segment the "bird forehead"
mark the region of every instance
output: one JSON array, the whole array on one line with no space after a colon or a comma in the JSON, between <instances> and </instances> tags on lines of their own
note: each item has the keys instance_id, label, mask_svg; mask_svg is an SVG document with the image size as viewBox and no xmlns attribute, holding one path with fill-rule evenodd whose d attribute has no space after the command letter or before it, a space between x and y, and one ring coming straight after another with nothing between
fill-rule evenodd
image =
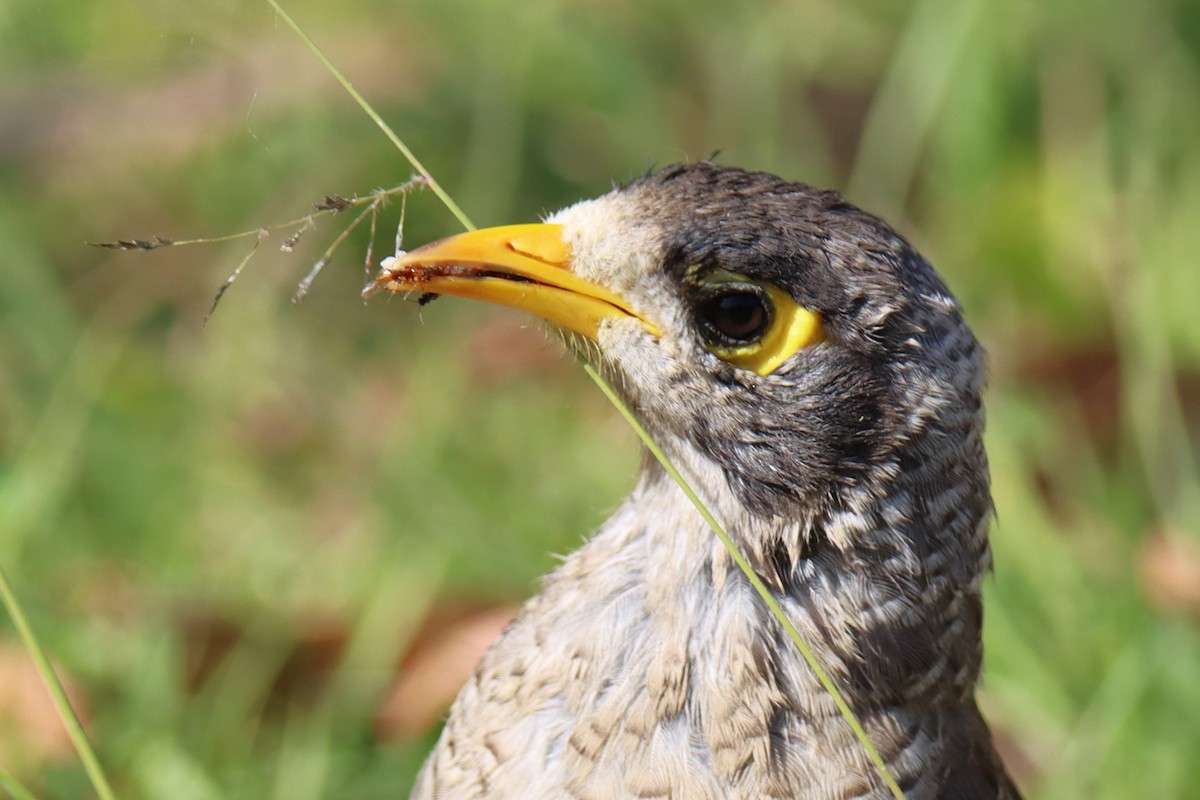
<instances>
[{"instance_id":1,"label":"bird forehead","mask_svg":"<svg viewBox=\"0 0 1200 800\"><path fill-rule=\"evenodd\" d=\"M831 256L843 255L838 264L863 261L858 238L841 235L836 217L824 215L819 208L833 194L758 173L700 164L669 168L597 198L580 202L555 213L546 221L561 224L573 255L573 272L623 294L649 295L681 280L698 266L722 269L775 283L793 294L797 283L812 276L801 266L814 263L827 269L827 280L841 285L846 276L832 270Z\"/></svg>"}]
</instances>

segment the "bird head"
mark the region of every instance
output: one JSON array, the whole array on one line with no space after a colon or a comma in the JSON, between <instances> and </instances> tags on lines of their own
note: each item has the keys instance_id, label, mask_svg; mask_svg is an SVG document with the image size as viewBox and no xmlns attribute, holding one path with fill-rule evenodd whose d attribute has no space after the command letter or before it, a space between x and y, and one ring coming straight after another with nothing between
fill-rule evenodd
<instances>
[{"instance_id":1,"label":"bird head","mask_svg":"<svg viewBox=\"0 0 1200 800\"><path fill-rule=\"evenodd\" d=\"M662 447L682 463L732 527L793 530L783 544L793 558L818 534L843 544L892 515L891 525L928 510L950 514L945 494L979 508L961 522L970 530L990 508L981 434L981 355L955 301L927 261L885 222L847 203L839 194L755 172L699 163L669 167L553 214L544 223L487 229L458 235L389 259L367 291L428 292L469 297L525 309L552 322L609 377ZM761 562L778 543L750 541Z\"/></svg>"}]
</instances>

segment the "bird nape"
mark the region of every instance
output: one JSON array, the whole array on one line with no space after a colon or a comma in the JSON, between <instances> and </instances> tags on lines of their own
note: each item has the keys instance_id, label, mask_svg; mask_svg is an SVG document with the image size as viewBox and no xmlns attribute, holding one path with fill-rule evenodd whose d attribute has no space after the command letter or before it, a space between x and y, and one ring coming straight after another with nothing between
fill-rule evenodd
<instances>
[{"instance_id":1,"label":"bird nape","mask_svg":"<svg viewBox=\"0 0 1200 800\"><path fill-rule=\"evenodd\" d=\"M672 166L556 213L544 223L468 232L389 259L369 290L459 295L526 309L552 322L601 369L732 536L829 672L907 798L1016 798L974 699L982 658L980 584L992 565L987 536L992 510L983 440L982 353L955 300L928 262L885 222L847 203L840 195L764 174L702 163ZM889 796L886 786L833 701L683 493L652 459L645 459L635 490L606 523L550 577L486 654L460 695L414 789L414 798L851 798Z\"/></svg>"}]
</instances>

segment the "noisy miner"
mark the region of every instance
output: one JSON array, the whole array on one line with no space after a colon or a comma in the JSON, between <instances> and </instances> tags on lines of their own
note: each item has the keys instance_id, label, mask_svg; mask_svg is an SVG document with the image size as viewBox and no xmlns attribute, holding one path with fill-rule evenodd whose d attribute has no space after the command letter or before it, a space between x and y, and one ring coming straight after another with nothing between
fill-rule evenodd
<instances>
[{"instance_id":1,"label":"noisy miner","mask_svg":"<svg viewBox=\"0 0 1200 800\"><path fill-rule=\"evenodd\" d=\"M535 223L467 232L388 259L367 291L457 295L524 309L550 321L603 372L733 538L833 679L906 798L1018 798L975 701L982 659L980 586L992 565L987 536L992 510L983 440L982 353L954 298L929 263L888 224L829 191L742 169L699 163L669 166ZM890 791L832 698L683 492L654 459L645 457L635 489L605 524L552 574L482 659L457 701L411 795L420 800L592 798L801 798L808 800L890 797Z\"/></svg>"}]
</instances>

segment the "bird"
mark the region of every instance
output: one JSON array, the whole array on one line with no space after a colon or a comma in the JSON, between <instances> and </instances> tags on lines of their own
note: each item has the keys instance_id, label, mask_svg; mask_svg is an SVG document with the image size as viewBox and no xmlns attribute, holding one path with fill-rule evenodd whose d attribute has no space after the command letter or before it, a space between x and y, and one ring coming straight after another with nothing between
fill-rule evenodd
<instances>
[{"instance_id":1,"label":"bird","mask_svg":"<svg viewBox=\"0 0 1200 800\"><path fill-rule=\"evenodd\" d=\"M983 433L984 355L955 298L927 260L887 223L849 203L840 193L704 160L661 168L532 223L469 231L387 258L365 290L467 297L522 309L546 320L608 380L730 535L842 694L905 798L1019 798L976 702L982 659L981 583L993 569L988 537L993 511ZM551 574L489 649L459 695L412 791L414 800L594 798L797 798L829 800L894 796L832 698L675 481L654 458L644 457L632 494Z\"/></svg>"}]
</instances>

